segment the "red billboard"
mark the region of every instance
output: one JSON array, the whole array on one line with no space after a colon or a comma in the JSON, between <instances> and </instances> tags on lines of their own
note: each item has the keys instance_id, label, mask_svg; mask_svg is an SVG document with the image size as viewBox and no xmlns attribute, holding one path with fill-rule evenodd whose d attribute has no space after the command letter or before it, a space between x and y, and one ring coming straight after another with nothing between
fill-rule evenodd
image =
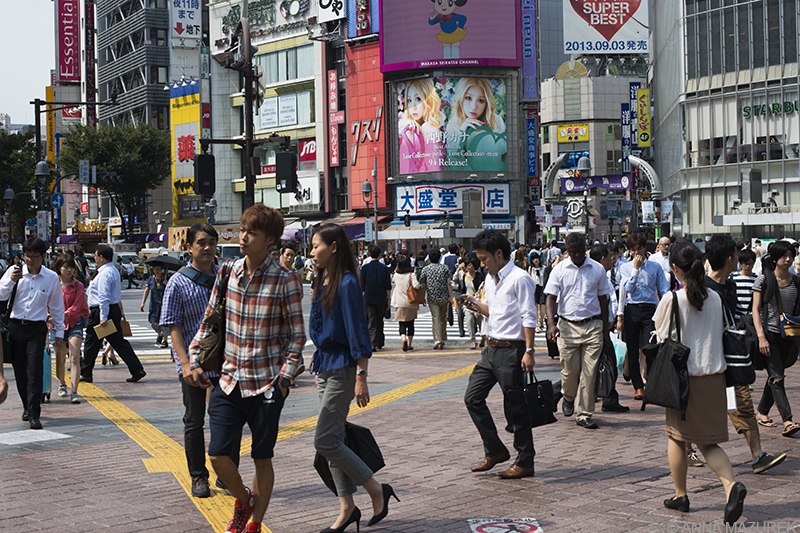
<instances>
[{"instance_id":1,"label":"red billboard","mask_svg":"<svg viewBox=\"0 0 800 533\"><path fill-rule=\"evenodd\" d=\"M368 180L374 189L374 180L372 172L377 161L377 173L378 207L382 208L392 205L388 198L386 185L385 146L386 128L383 78L378 70L380 63L380 48L377 42L347 48L347 60L351 73L348 79L347 102L347 127L349 153L341 156L349 159L348 164L350 168L349 191L349 204L352 210L366 207L361 189L364 181Z\"/></svg>"},{"instance_id":2,"label":"red billboard","mask_svg":"<svg viewBox=\"0 0 800 533\"><path fill-rule=\"evenodd\" d=\"M58 67L56 73L56 77L59 82L81 82L80 55L80 21L79 0L57 0L56 28Z\"/></svg>"}]
</instances>

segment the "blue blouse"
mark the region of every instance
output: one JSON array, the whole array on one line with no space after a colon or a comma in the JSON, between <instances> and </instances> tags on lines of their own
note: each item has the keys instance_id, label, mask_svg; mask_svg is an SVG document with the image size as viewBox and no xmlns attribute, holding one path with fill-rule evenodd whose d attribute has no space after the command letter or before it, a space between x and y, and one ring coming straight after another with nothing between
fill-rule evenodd
<instances>
[{"instance_id":1,"label":"blue blouse","mask_svg":"<svg viewBox=\"0 0 800 533\"><path fill-rule=\"evenodd\" d=\"M309 330L310 338L317 348L312 359L311 372L317 373L356 366L356 360L363 357L371 357L371 343L361 288L355 276L348 272L343 278L338 289L331 314L327 314L321 300L324 289L321 283L312 303Z\"/></svg>"}]
</instances>

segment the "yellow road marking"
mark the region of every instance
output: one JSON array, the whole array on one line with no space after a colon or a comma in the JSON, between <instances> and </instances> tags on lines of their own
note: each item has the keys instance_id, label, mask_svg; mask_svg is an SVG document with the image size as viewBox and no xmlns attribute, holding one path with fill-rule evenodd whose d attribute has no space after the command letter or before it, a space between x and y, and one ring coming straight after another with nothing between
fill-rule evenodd
<instances>
[{"instance_id":1,"label":"yellow road marking","mask_svg":"<svg viewBox=\"0 0 800 533\"><path fill-rule=\"evenodd\" d=\"M191 478L186 468L184 448L148 422L138 414L93 384L84 382L81 386L81 396L146 452L153 457L141 459L150 473L171 473L215 531L223 531L229 521L234 501L233 497L213 489L210 498L194 498L191 494ZM474 364L462 369L433 376L375 396L367 407L361 409L352 403L348 414L353 415L378 407L455 378L471 373ZM313 430L316 426L318 416L314 416L279 428L278 441ZM241 455L249 454L252 447L252 437L242 441ZM210 475L209 484L214 486L217 477L207 457L207 465ZM271 533L270 529L263 525L265 533ZM72 378L68 374L67 381Z\"/></svg>"}]
</instances>

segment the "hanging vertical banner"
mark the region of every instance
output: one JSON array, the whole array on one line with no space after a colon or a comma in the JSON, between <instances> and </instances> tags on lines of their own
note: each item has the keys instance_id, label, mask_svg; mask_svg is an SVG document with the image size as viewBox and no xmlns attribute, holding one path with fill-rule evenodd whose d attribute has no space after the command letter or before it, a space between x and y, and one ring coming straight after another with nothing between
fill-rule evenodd
<instances>
[{"instance_id":1,"label":"hanging vertical banner","mask_svg":"<svg viewBox=\"0 0 800 533\"><path fill-rule=\"evenodd\" d=\"M339 166L339 126L340 122L335 118L338 111L338 72L334 69L328 70L328 82L329 126L329 144L330 166L334 167Z\"/></svg>"},{"instance_id":2,"label":"hanging vertical banner","mask_svg":"<svg viewBox=\"0 0 800 533\"><path fill-rule=\"evenodd\" d=\"M527 153L527 178L538 177L538 151L537 128L537 120L534 118L527 118L526 123Z\"/></svg>"},{"instance_id":3,"label":"hanging vertical banner","mask_svg":"<svg viewBox=\"0 0 800 533\"><path fill-rule=\"evenodd\" d=\"M552 227L561 226L565 225L563 224L564 206L562 205L553 205L552 208Z\"/></svg>"},{"instance_id":4,"label":"hanging vertical banner","mask_svg":"<svg viewBox=\"0 0 800 533\"><path fill-rule=\"evenodd\" d=\"M80 27L81 23L79 0L58 0L56 4L57 54L58 63L57 68L57 82L81 82L81 68Z\"/></svg>"},{"instance_id":5,"label":"hanging vertical banner","mask_svg":"<svg viewBox=\"0 0 800 533\"><path fill-rule=\"evenodd\" d=\"M631 154L631 120L630 105L624 102L621 106L621 121L622 153L622 158L623 174L631 173L631 169L629 157Z\"/></svg>"},{"instance_id":6,"label":"hanging vertical banner","mask_svg":"<svg viewBox=\"0 0 800 533\"><path fill-rule=\"evenodd\" d=\"M637 99L638 95L637 91L641 88L641 82L631 82L629 85L630 96L629 94L629 103L631 115L631 149L634 150L638 149L638 142L637 105Z\"/></svg>"},{"instance_id":7,"label":"hanging vertical banner","mask_svg":"<svg viewBox=\"0 0 800 533\"><path fill-rule=\"evenodd\" d=\"M536 36L536 8L534 0L522 0L521 5L522 73L523 95L523 99L534 98L538 98Z\"/></svg>"},{"instance_id":8,"label":"hanging vertical banner","mask_svg":"<svg viewBox=\"0 0 800 533\"><path fill-rule=\"evenodd\" d=\"M638 147L651 147L651 133L650 110L650 94L649 89L639 89L637 92L637 115Z\"/></svg>"},{"instance_id":9,"label":"hanging vertical banner","mask_svg":"<svg viewBox=\"0 0 800 533\"><path fill-rule=\"evenodd\" d=\"M47 160L55 162L56 152L55 154L56 140L56 123L55 125L56 119L52 105L46 105L47 112L45 113L46 117L46 129L47 133L46 137L47 153ZM46 102L52 102L55 100L54 96L55 88L51 86L45 88L46 90Z\"/></svg>"},{"instance_id":10,"label":"hanging vertical banner","mask_svg":"<svg viewBox=\"0 0 800 533\"><path fill-rule=\"evenodd\" d=\"M85 66L86 101L91 103L96 101L96 78L95 55L95 4L94 0L84 0L85 16ZM97 113L96 106L92 105L86 105L86 125L95 128L97 121Z\"/></svg>"},{"instance_id":11,"label":"hanging vertical banner","mask_svg":"<svg viewBox=\"0 0 800 533\"><path fill-rule=\"evenodd\" d=\"M642 213L642 218L644 223L655 223L655 210L653 201L641 201Z\"/></svg>"},{"instance_id":12,"label":"hanging vertical banner","mask_svg":"<svg viewBox=\"0 0 800 533\"><path fill-rule=\"evenodd\" d=\"M661 223L664 224L670 223L672 218L673 201L665 200L661 200Z\"/></svg>"},{"instance_id":13,"label":"hanging vertical banner","mask_svg":"<svg viewBox=\"0 0 800 533\"><path fill-rule=\"evenodd\" d=\"M546 206L542 206L536 205L538 206L534 206L534 210L535 214L536 224L541 226L546 225L547 214L546 210Z\"/></svg>"}]
</instances>

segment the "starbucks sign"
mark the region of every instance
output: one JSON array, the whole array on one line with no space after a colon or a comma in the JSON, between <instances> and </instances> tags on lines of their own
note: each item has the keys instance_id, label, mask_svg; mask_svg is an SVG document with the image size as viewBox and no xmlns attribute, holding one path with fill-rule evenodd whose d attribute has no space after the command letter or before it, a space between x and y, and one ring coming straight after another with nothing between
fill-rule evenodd
<instances>
[{"instance_id":1,"label":"starbucks sign","mask_svg":"<svg viewBox=\"0 0 800 533\"><path fill-rule=\"evenodd\" d=\"M798 100L793 101L786 101L782 103L778 102L774 102L770 104L763 104L751 106L742 106L742 114L743 118L750 118L754 116L759 116L788 114L792 114L798 112Z\"/></svg>"}]
</instances>

